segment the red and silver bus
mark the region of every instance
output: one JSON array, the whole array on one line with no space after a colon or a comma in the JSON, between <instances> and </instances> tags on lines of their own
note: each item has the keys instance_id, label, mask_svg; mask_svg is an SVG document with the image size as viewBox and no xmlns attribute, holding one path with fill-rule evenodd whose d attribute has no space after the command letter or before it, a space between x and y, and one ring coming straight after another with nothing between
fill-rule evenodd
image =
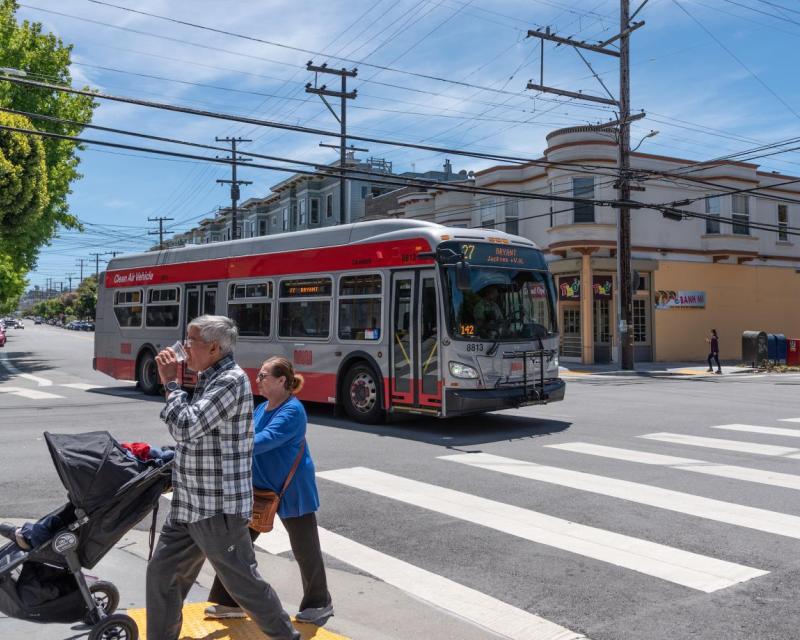
<instances>
[{"instance_id":1,"label":"red and silver bus","mask_svg":"<svg viewBox=\"0 0 800 640\"><path fill-rule=\"evenodd\" d=\"M454 228L416 220L384 220L115 257L101 278L97 306L94 367L117 379L134 380L145 393L159 393L154 356L161 349L185 337L187 324L201 314L227 315L236 321L240 332L235 357L253 381L262 361L273 354L287 357L307 381L299 397L307 401L336 404L355 420L372 424L395 412L448 417L561 400L566 387L559 377L554 283L542 252L528 239L492 230ZM184 385L193 385L195 373L182 371Z\"/></svg>"}]
</instances>

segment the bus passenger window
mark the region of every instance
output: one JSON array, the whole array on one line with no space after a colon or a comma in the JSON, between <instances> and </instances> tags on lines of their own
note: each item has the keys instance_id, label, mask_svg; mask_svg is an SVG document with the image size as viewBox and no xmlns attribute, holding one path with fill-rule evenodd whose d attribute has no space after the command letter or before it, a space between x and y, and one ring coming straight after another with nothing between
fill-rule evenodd
<instances>
[{"instance_id":1,"label":"bus passenger window","mask_svg":"<svg viewBox=\"0 0 800 640\"><path fill-rule=\"evenodd\" d=\"M148 301L146 309L146 327L177 327L179 323L180 295L180 290L176 287L171 288L159 289L152 289L148 291Z\"/></svg>"},{"instance_id":2,"label":"bus passenger window","mask_svg":"<svg viewBox=\"0 0 800 640\"><path fill-rule=\"evenodd\" d=\"M271 330L271 302L273 294L273 285L270 281L244 284L231 284L229 288L228 307L228 315L237 325L240 336L269 337Z\"/></svg>"},{"instance_id":3,"label":"bus passenger window","mask_svg":"<svg viewBox=\"0 0 800 640\"><path fill-rule=\"evenodd\" d=\"M119 326L124 328L141 327L142 321L142 290L128 291L116 291L114 298L114 310Z\"/></svg>"},{"instance_id":4,"label":"bus passenger window","mask_svg":"<svg viewBox=\"0 0 800 640\"><path fill-rule=\"evenodd\" d=\"M330 313L332 289L332 279L327 277L285 280L280 283L279 292L278 336L284 338L328 338L330 331Z\"/></svg>"},{"instance_id":5,"label":"bus passenger window","mask_svg":"<svg viewBox=\"0 0 800 640\"><path fill-rule=\"evenodd\" d=\"M339 298L338 337L343 340L362 340L375 341L381 339L381 301L382 283L381 276L377 274L344 276L340 279Z\"/></svg>"}]
</instances>

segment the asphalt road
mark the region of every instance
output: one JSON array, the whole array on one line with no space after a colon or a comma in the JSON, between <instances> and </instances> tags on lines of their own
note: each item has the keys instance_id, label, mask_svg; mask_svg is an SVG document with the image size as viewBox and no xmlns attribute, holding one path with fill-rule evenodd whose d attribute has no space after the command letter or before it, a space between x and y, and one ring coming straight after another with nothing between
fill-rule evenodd
<instances>
[{"instance_id":1,"label":"asphalt road","mask_svg":"<svg viewBox=\"0 0 800 640\"><path fill-rule=\"evenodd\" d=\"M459 420L409 420L387 426L365 427L334 416L330 407L309 406L309 443L318 469L324 549L332 566L392 581L419 599L464 598L457 588L467 587L480 596L467 612L486 628L510 635L503 622L532 613L573 632L597 640L701 638L711 640L800 638L797 608L800 565L800 427L797 394L800 375L741 376L673 377L583 376L569 382L565 402ZM73 432L107 429L119 439L166 444L170 439L158 416L162 401L91 370L92 335L30 324L25 330L10 331L8 345L0 351L0 519L38 517L63 502L64 494L41 436L43 431ZM409 573L404 582L386 569L391 559L403 561ZM496 620L482 619L485 603L506 605ZM456 588L423 591L441 577Z\"/></svg>"}]
</instances>

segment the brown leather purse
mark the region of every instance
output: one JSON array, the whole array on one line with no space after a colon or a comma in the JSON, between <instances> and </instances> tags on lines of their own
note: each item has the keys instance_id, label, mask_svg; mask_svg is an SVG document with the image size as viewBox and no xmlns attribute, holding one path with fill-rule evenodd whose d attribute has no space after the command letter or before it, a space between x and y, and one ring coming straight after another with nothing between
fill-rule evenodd
<instances>
[{"instance_id":1,"label":"brown leather purse","mask_svg":"<svg viewBox=\"0 0 800 640\"><path fill-rule=\"evenodd\" d=\"M303 440L299 452L279 494L269 490L253 488L253 512L249 527L254 530L262 533L269 532L273 529L275 515L277 514L280 502L296 471L303 456L305 449L305 440Z\"/></svg>"}]
</instances>

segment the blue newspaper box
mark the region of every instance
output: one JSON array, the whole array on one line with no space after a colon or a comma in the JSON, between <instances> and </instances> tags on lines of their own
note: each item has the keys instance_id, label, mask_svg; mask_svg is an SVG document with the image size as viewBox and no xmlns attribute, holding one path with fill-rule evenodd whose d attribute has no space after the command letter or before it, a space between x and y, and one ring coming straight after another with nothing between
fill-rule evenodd
<instances>
[{"instance_id":1,"label":"blue newspaper box","mask_svg":"<svg viewBox=\"0 0 800 640\"><path fill-rule=\"evenodd\" d=\"M775 351L776 349L775 358L775 362L782 364L786 364L787 360L788 345L788 341L785 335L778 333L779 334L774 334L776 342Z\"/></svg>"}]
</instances>

